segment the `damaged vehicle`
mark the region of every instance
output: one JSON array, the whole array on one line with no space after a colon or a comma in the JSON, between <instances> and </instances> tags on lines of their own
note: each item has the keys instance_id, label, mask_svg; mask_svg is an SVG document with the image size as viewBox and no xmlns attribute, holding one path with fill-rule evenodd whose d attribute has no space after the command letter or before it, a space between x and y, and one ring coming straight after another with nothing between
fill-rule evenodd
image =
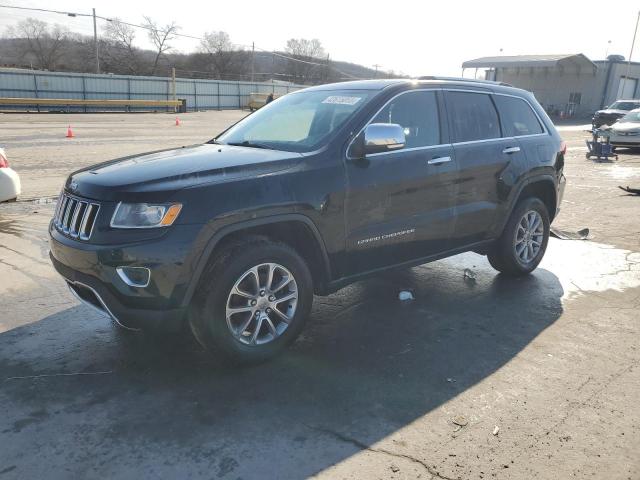
<instances>
[{"instance_id":1,"label":"damaged vehicle","mask_svg":"<svg viewBox=\"0 0 640 480\"><path fill-rule=\"evenodd\" d=\"M547 248L550 226L559 209L565 183L563 171L566 146L532 93L495 82L431 77L424 80L379 80L348 82L307 88L279 98L206 143L118 159L72 173L66 181L49 228L51 261L79 299L107 314L127 329L176 330L187 324L203 347L239 362L257 362L273 357L297 337L309 315L314 295L327 295L358 280L393 267L410 267L468 251L486 254L492 266L506 275L527 275L538 266Z\"/></svg>"},{"instance_id":2,"label":"damaged vehicle","mask_svg":"<svg viewBox=\"0 0 640 480\"><path fill-rule=\"evenodd\" d=\"M596 111L592 119L592 127L597 128L608 125L612 125L632 110L640 108L640 99L634 100L618 100L604 109Z\"/></svg>"},{"instance_id":3,"label":"damaged vehicle","mask_svg":"<svg viewBox=\"0 0 640 480\"><path fill-rule=\"evenodd\" d=\"M1 146L0 148L0 202L11 202L16 201L21 192L21 183L18 174L10 167L6 152Z\"/></svg>"}]
</instances>

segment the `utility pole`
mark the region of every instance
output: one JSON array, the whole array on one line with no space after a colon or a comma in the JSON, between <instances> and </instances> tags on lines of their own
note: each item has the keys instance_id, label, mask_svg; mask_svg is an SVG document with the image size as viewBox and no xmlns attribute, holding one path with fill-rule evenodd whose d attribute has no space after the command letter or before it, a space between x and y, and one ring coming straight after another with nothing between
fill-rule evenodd
<instances>
[{"instance_id":1,"label":"utility pole","mask_svg":"<svg viewBox=\"0 0 640 480\"><path fill-rule=\"evenodd\" d=\"M626 85L626 81L629 76L631 59L633 53L637 32L640 21L640 11L638 11L638 15L635 28L630 52L627 63L626 73L623 79L621 93L624 97L624 93Z\"/></svg>"},{"instance_id":2,"label":"utility pole","mask_svg":"<svg viewBox=\"0 0 640 480\"><path fill-rule=\"evenodd\" d=\"M172 100L177 100L176 78L176 71L175 67L172 67L171 71L172 85Z\"/></svg>"},{"instance_id":3,"label":"utility pole","mask_svg":"<svg viewBox=\"0 0 640 480\"><path fill-rule=\"evenodd\" d=\"M255 42L252 42L252 54L251 73L251 82L254 82L255 80L254 76L255 74Z\"/></svg>"},{"instance_id":4,"label":"utility pole","mask_svg":"<svg viewBox=\"0 0 640 480\"><path fill-rule=\"evenodd\" d=\"M100 73L99 56L99 47L98 42L97 33L96 12L94 7L92 10L93 21L94 39L95 56L96 68L96 73L98 74Z\"/></svg>"},{"instance_id":5,"label":"utility pole","mask_svg":"<svg viewBox=\"0 0 640 480\"><path fill-rule=\"evenodd\" d=\"M330 78L331 74L330 76L330 54L327 54L326 61L326 73L325 82L328 82Z\"/></svg>"},{"instance_id":6,"label":"utility pole","mask_svg":"<svg viewBox=\"0 0 640 480\"><path fill-rule=\"evenodd\" d=\"M175 67L171 67L171 92L172 100L176 101L177 99L176 78L176 71ZM178 109L177 105L174 105L174 113L178 111Z\"/></svg>"},{"instance_id":7,"label":"utility pole","mask_svg":"<svg viewBox=\"0 0 640 480\"><path fill-rule=\"evenodd\" d=\"M375 67L375 77L373 78L377 78L378 76L378 68L382 66L379 64L374 64L373 67Z\"/></svg>"}]
</instances>

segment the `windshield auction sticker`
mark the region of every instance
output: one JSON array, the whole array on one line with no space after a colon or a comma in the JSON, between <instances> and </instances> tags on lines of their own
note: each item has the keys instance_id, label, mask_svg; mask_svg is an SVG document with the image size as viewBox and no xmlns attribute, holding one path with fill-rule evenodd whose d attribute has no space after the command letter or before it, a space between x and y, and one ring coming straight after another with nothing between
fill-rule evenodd
<instances>
[{"instance_id":1,"label":"windshield auction sticker","mask_svg":"<svg viewBox=\"0 0 640 480\"><path fill-rule=\"evenodd\" d=\"M354 105L361 100L361 97L337 96L329 96L321 103L328 104Z\"/></svg>"}]
</instances>

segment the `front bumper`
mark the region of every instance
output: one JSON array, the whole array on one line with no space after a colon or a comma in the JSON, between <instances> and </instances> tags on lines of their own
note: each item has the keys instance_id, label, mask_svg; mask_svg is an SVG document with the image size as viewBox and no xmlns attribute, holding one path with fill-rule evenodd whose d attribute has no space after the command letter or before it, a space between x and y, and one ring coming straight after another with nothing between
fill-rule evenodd
<instances>
[{"instance_id":1,"label":"front bumper","mask_svg":"<svg viewBox=\"0 0 640 480\"><path fill-rule=\"evenodd\" d=\"M97 245L71 239L63 235L50 224L50 257L56 271L66 280L69 287L76 297L114 319L118 324L131 329L178 331L183 325L186 311L185 296L191 276L191 263L188 259L192 247L193 239L197 237L198 226L174 226L163 236L151 242L120 245ZM145 266L151 270L151 281L147 287L134 287L126 284L116 271L117 266Z\"/></svg>"},{"instance_id":2,"label":"front bumper","mask_svg":"<svg viewBox=\"0 0 640 480\"><path fill-rule=\"evenodd\" d=\"M623 135L614 133L610 135L609 140L612 145L622 147L640 147L640 134L630 135Z\"/></svg>"},{"instance_id":3,"label":"front bumper","mask_svg":"<svg viewBox=\"0 0 640 480\"><path fill-rule=\"evenodd\" d=\"M596 127L596 128L605 125L612 125L624 115L612 114L606 114L602 115L597 115L592 118L592 125Z\"/></svg>"}]
</instances>

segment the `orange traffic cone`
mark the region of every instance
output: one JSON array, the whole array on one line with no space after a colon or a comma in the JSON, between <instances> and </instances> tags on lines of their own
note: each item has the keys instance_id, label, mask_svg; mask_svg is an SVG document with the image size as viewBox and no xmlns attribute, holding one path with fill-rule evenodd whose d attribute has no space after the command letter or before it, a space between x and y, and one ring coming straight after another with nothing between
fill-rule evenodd
<instances>
[{"instance_id":1,"label":"orange traffic cone","mask_svg":"<svg viewBox=\"0 0 640 480\"><path fill-rule=\"evenodd\" d=\"M74 136L73 132L70 125L69 124L66 136L66 138L73 138Z\"/></svg>"},{"instance_id":2,"label":"orange traffic cone","mask_svg":"<svg viewBox=\"0 0 640 480\"><path fill-rule=\"evenodd\" d=\"M176 116L175 125L175 126L179 126L181 125L180 122L179 118L177 117Z\"/></svg>"}]
</instances>

